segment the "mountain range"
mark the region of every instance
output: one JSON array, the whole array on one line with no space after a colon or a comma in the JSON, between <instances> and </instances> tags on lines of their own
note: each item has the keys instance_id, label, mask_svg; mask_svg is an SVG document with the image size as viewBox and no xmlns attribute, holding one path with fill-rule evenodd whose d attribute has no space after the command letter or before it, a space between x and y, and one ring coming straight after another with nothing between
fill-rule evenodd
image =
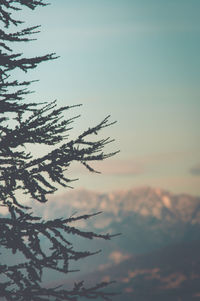
<instances>
[{"instance_id":1,"label":"mountain range","mask_svg":"<svg viewBox=\"0 0 200 301\"><path fill-rule=\"evenodd\" d=\"M126 191L121 191L109 193L99 193L83 190L69 192L65 194L51 197L48 203L43 205L39 204L34 205L36 213L44 218L68 217L74 214L78 215L92 213L102 211L100 215L86 221L82 221L74 225L86 229L102 233L107 232L113 234L118 233L122 233L121 237L114 239L113 243L123 250L136 254L147 252L172 243L177 243L182 241L197 240L200 238L200 197L196 197L185 194L174 194L164 190L147 187L143 187Z\"/></svg>"},{"instance_id":2,"label":"mountain range","mask_svg":"<svg viewBox=\"0 0 200 301\"><path fill-rule=\"evenodd\" d=\"M119 221L123 219L123 217L132 215L133 213L145 217L151 216L159 220L163 220L172 222L176 222L178 221L186 223L188 222L193 224L200 223L200 197L196 197L186 194L174 194L161 189L148 187L142 187L126 191L118 191L107 193L100 193L84 190L77 190L64 193L66 194L50 196L49 202L44 205L32 203L34 207L38 209L38 213L42 213L43 217L47 217L54 218L55 216L66 215L74 211L78 213L88 213L92 212L103 211L105 215L112 215L112 219ZM95 227L100 228L104 228L106 225L94 224Z\"/></svg>"},{"instance_id":3,"label":"mountain range","mask_svg":"<svg viewBox=\"0 0 200 301\"><path fill-rule=\"evenodd\" d=\"M99 233L122 233L110 241L98 240L90 241L75 237L71 238L76 249L95 251L102 248L102 253L87 258L82 261L73 263L72 268L77 268L81 270L76 276L68 276L66 280L48 272L46 276L46 281L49 285L62 282L65 286L78 279L85 279L87 283L114 279L118 281L113 290L121 291L122 295L116 296L117 301L121 300L154 301L160 300L181 301L200 300L200 198L186 194L175 194L161 189L148 187L142 187L135 189L105 193L100 193L84 190L77 190L51 196L48 202L43 204L33 201L29 204L33 207L33 212L44 219L63 218L98 212L103 212L89 219L74 223L75 226L83 230L93 231Z\"/></svg>"}]
</instances>

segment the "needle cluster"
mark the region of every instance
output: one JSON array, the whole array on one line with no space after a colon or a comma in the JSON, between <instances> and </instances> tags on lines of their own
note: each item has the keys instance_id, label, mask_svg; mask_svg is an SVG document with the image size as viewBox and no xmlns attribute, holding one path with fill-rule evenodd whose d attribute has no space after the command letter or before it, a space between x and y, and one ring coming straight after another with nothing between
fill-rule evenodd
<instances>
[{"instance_id":1,"label":"needle cluster","mask_svg":"<svg viewBox=\"0 0 200 301\"><path fill-rule=\"evenodd\" d=\"M22 254L24 261L13 265L0 261L0 298L4 296L4 300L26 301L65 300L93 299L100 298L108 301L113 294L101 290L109 283L101 283L89 288L84 287L84 282L75 283L71 289L67 290L60 287L48 288L43 286L42 277L44 269L50 269L66 274L72 271L69 266L70 262L95 254L89 251L81 251L75 250L68 237L74 235L88 239L100 238L108 240L113 236L108 234L103 235L81 230L72 226L70 223L90 218L97 214L91 214L74 217L46 220L31 213L31 208L22 203L24 198L20 197L20 193L39 202L47 202L49 194L55 193L59 186L69 187L73 180L68 177L67 172L72 162L76 161L83 165L91 172L96 172L91 165L93 161L105 159L112 156L117 152L104 153L104 147L113 140L109 138L103 139L91 139L92 135L97 135L104 128L114 124L109 121L109 116L96 125L84 131L76 138L70 141L69 134L73 123L77 116L67 119L63 117L65 111L70 111L74 106L57 107L56 101L46 103L26 102L26 95L30 93L29 86L34 81L19 81L13 77L13 71L18 69L26 73L30 69L34 69L42 62L57 59L55 53L32 57L26 57L21 53L14 53L14 43L26 43L33 40L32 35L39 32L39 26L21 28L24 22L14 19L13 13L27 7L33 10L39 6L48 5L42 0L0 0L0 21L1 25L0 34L0 206L7 208L7 213L4 217L0 215L0 250L10 250L14 256ZM55 146L44 155L35 157L31 151L31 145L37 145ZM50 247L46 251L42 243L43 238L48 242ZM20 29L12 30L19 27Z\"/></svg>"}]
</instances>

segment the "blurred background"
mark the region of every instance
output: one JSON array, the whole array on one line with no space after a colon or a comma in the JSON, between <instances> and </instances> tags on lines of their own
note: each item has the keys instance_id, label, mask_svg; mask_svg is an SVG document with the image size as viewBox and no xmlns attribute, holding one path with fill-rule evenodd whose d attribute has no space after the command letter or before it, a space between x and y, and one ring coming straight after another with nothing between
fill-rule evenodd
<instances>
[{"instance_id":1,"label":"blurred background","mask_svg":"<svg viewBox=\"0 0 200 301\"><path fill-rule=\"evenodd\" d=\"M34 210L45 218L53 218L66 215L104 211L101 215L79 225L83 229L114 233L122 232L121 236L113 238L111 242L96 241L91 244L92 250L103 249L102 253L77 265L82 269L78 276L71 276L72 280L62 279L67 286L74 279L84 277L86 282L116 279L118 284L112 289L124 292L115 300L196 300L200 299L200 170L200 58L200 2L196 0L108 0L77 0L71 1L51 0L51 5L33 12L27 10L24 16L27 25L42 25L38 40L24 46L23 52L30 56L55 52L60 57L54 61L42 64L35 70L26 75L17 71L18 79L40 79L31 86L37 92L28 96L31 101L52 101L57 98L59 106L79 104L84 105L75 109L66 114L66 118L81 114L80 118L75 121L71 134L72 138L91 126L96 124L109 114L112 121L117 120L116 124L102 131L102 137L108 136L116 140L107 147L107 152L121 150L115 157L92 165L102 174L93 174L76 164L72 164L68 177L80 179L73 183L74 191L61 189L45 205L33 204ZM48 274L46 283L57 283L58 276ZM48 151L44 146L32 150L36 154ZM87 249L90 245L84 240L80 248Z\"/></svg>"}]
</instances>

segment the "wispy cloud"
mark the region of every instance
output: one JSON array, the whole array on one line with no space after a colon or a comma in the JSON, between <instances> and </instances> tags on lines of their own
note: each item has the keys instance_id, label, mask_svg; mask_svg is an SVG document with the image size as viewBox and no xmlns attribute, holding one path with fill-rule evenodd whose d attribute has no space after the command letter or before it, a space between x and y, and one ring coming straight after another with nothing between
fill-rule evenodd
<instances>
[{"instance_id":1,"label":"wispy cloud","mask_svg":"<svg viewBox=\"0 0 200 301\"><path fill-rule=\"evenodd\" d=\"M117 250L115 252L114 250L111 254L110 252L109 259L110 259L116 264L118 264L123 261L131 257L130 254L124 254L121 252Z\"/></svg>"},{"instance_id":2,"label":"wispy cloud","mask_svg":"<svg viewBox=\"0 0 200 301\"><path fill-rule=\"evenodd\" d=\"M172 32L184 32L199 31L200 27L194 27L182 25L172 24L163 24L141 23L136 23L132 24L122 24L102 25L104 24L92 26L87 25L83 26L66 26L62 31L62 38L65 37L65 39L74 37L72 39L82 38L80 39L87 38L100 38L113 37L125 35L131 35L131 36L140 34L158 34ZM61 37L60 28L53 28L52 30L54 34Z\"/></svg>"},{"instance_id":3,"label":"wispy cloud","mask_svg":"<svg viewBox=\"0 0 200 301\"><path fill-rule=\"evenodd\" d=\"M109 260L110 261L104 264L99 265L98 269L101 271L103 271L113 266L114 265L115 265L119 264L125 260L126 260L132 257L131 254L127 254L127 253L125 254L118 250L116 250L110 253L108 258Z\"/></svg>"},{"instance_id":4,"label":"wispy cloud","mask_svg":"<svg viewBox=\"0 0 200 301\"><path fill-rule=\"evenodd\" d=\"M184 152L171 152L150 154L148 155L125 159L115 158L103 161L92 162L92 166L95 170L100 172L104 175L113 176L138 176L148 174L154 169L157 168L161 169L165 169L167 165L171 164L172 165L179 164L185 161L187 157L192 155L194 153ZM86 168L77 163L73 163L70 171L72 176L77 176L85 174L89 174Z\"/></svg>"},{"instance_id":5,"label":"wispy cloud","mask_svg":"<svg viewBox=\"0 0 200 301\"><path fill-rule=\"evenodd\" d=\"M167 152L150 154L142 157L138 157L137 161L139 162L143 162L144 165L159 164L171 162L175 162L179 160L186 160L184 159L188 157L186 156L190 156L194 154L194 152L182 151L173 151L171 152Z\"/></svg>"},{"instance_id":6,"label":"wispy cloud","mask_svg":"<svg viewBox=\"0 0 200 301\"><path fill-rule=\"evenodd\" d=\"M94 169L100 172L105 175L120 176L136 176L141 174L144 173L144 169L143 164L130 159L123 159L125 160L119 159L109 159L109 160L98 162L93 163L92 166ZM71 169L72 173L77 174L83 174L88 173L88 171L80 165L74 164Z\"/></svg>"},{"instance_id":7,"label":"wispy cloud","mask_svg":"<svg viewBox=\"0 0 200 301\"><path fill-rule=\"evenodd\" d=\"M125 175L123 176L130 175L139 175L143 173L144 173L144 171L143 164L137 162L133 160L129 160L113 159L114 160L110 160L107 162L101 167L101 164L99 164L100 169L101 169L103 174L110 175Z\"/></svg>"}]
</instances>

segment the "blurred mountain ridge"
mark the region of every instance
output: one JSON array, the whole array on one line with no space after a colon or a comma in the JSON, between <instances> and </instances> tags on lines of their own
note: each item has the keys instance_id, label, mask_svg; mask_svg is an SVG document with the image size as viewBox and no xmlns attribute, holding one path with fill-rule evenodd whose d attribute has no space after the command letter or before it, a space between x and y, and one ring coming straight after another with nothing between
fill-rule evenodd
<instances>
[{"instance_id":1,"label":"blurred mountain ridge","mask_svg":"<svg viewBox=\"0 0 200 301\"><path fill-rule=\"evenodd\" d=\"M200 197L197 197L186 194L174 194L168 191L159 188L141 187L125 191L117 191L106 193L99 193L82 189L68 192L67 193L49 197L49 202L42 206L39 204L33 204L33 206L39 209L38 212L44 216L53 217L65 214L71 214L75 212L78 214L102 211L105 215L112 214L113 219L131 215L136 213L144 217L154 217L159 220L163 220L172 222L177 221L194 224L196 223L200 223Z\"/></svg>"},{"instance_id":2,"label":"blurred mountain ridge","mask_svg":"<svg viewBox=\"0 0 200 301\"><path fill-rule=\"evenodd\" d=\"M139 187L141 188L132 189L125 191L117 191L106 193L101 193L85 190L73 190L63 194L59 194L49 197L49 201L44 204L32 201L33 212L44 219L65 218L102 211L102 214L96 216L90 219L77 222L74 225L84 230L93 231L99 233L122 233L121 237L115 238L108 243L103 241L95 240L95 245L97 249L103 249L107 257L114 250L118 250L124 254L137 254L146 253L171 244L196 240L200 240L200 197L196 197L185 194L175 194L162 189L149 187ZM88 242L83 242L82 247L86 249Z\"/></svg>"},{"instance_id":3,"label":"blurred mountain ridge","mask_svg":"<svg viewBox=\"0 0 200 301\"><path fill-rule=\"evenodd\" d=\"M185 194L174 194L163 189L147 187L142 187L125 191L117 191L106 193L101 193L85 190L77 190L50 197L48 203L34 205L35 212L45 218L67 217L75 215L87 214L102 211L102 214L96 216L86 221L82 221L74 224L84 230L113 234L118 233L122 233L121 237L115 238L109 242L95 241L95 246L103 251L106 258L114 250L120 251L123 254L138 254L147 253L171 244L196 240L200 240L200 197L196 197ZM83 247L87 246L83 242Z\"/></svg>"}]
</instances>

